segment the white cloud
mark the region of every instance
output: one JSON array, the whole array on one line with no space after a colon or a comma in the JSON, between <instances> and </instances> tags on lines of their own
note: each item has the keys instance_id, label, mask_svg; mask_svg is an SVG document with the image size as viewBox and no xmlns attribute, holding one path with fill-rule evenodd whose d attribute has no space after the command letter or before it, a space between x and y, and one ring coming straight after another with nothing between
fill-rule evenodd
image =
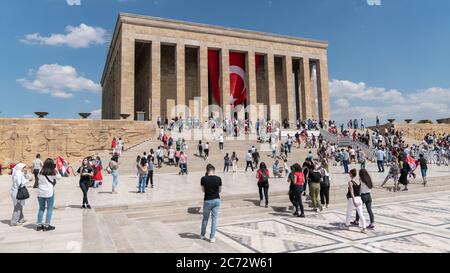
<instances>
[{"instance_id":1,"label":"white cloud","mask_svg":"<svg viewBox=\"0 0 450 273\"><path fill-rule=\"evenodd\" d=\"M347 120L357 118L364 118L366 121L366 125L374 125L377 114L383 123L389 118L394 118L400 122L407 118L411 118L415 120L424 119L435 119L448 117L450 113L450 89L435 87L423 90L418 90L412 93L403 93L395 89L389 90L383 88L367 86L365 83L356 83L349 81L333 80L329 82L332 105L332 116L338 123L342 122L346 123Z\"/></svg>"},{"instance_id":2,"label":"white cloud","mask_svg":"<svg viewBox=\"0 0 450 273\"><path fill-rule=\"evenodd\" d=\"M73 5L80 6L81 4L81 0L66 0L67 4L70 6L75 6Z\"/></svg>"},{"instance_id":3,"label":"white cloud","mask_svg":"<svg viewBox=\"0 0 450 273\"><path fill-rule=\"evenodd\" d=\"M37 91L43 94L49 94L54 97L67 99L74 96L74 92L83 91L88 91L97 93L101 91L101 86L91 80L79 75L76 69L71 66L62 66L58 64L45 64L40 67L34 75L34 79L25 79L27 78L18 79L17 82L27 89Z\"/></svg>"},{"instance_id":4,"label":"white cloud","mask_svg":"<svg viewBox=\"0 0 450 273\"><path fill-rule=\"evenodd\" d=\"M330 95L333 97L346 98L347 100L358 99L369 101L378 101L382 102L389 101L397 103L401 103L404 102L401 92L395 89L387 90L385 88L371 87L367 86L364 82L356 83L350 81L340 80L332 80L330 83Z\"/></svg>"},{"instance_id":5,"label":"white cloud","mask_svg":"<svg viewBox=\"0 0 450 273\"><path fill-rule=\"evenodd\" d=\"M27 44L39 44L53 46L61 46L65 45L74 48L86 48L94 44L99 45L106 44L109 38L109 34L105 29L98 27L92 27L83 23L78 26L67 26L65 30L67 34L52 34L48 37L42 36L38 33L28 34L20 41Z\"/></svg>"},{"instance_id":6,"label":"white cloud","mask_svg":"<svg viewBox=\"0 0 450 273\"><path fill-rule=\"evenodd\" d=\"M381 0L366 0L367 4L370 6L381 6L382 2L381 4Z\"/></svg>"},{"instance_id":7,"label":"white cloud","mask_svg":"<svg viewBox=\"0 0 450 273\"><path fill-rule=\"evenodd\" d=\"M335 102L336 105L340 108L348 108L350 106L350 102L346 99L342 98L338 99Z\"/></svg>"},{"instance_id":8,"label":"white cloud","mask_svg":"<svg viewBox=\"0 0 450 273\"><path fill-rule=\"evenodd\" d=\"M92 102L88 99L85 99L84 102L85 104L89 104Z\"/></svg>"},{"instance_id":9,"label":"white cloud","mask_svg":"<svg viewBox=\"0 0 450 273\"><path fill-rule=\"evenodd\" d=\"M92 110L90 118L92 119L96 119L97 120L101 119L101 109L98 109L93 111Z\"/></svg>"}]
</instances>

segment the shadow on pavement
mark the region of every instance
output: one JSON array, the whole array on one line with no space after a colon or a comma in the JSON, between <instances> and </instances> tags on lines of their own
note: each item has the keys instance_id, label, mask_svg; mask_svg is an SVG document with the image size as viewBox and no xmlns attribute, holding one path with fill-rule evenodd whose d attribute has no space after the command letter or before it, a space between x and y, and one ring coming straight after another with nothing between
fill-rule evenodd
<instances>
[{"instance_id":1,"label":"shadow on pavement","mask_svg":"<svg viewBox=\"0 0 450 273\"><path fill-rule=\"evenodd\" d=\"M187 209L187 212L190 214L195 214L199 215L203 213L200 212L201 208L199 207L191 207Z\"/></svg>"},{"instance_id":2,"label":"shadow on pavement","mask_svg":"<svg viewBox=\"0 0 450 273\"><path fill-rule=\"evenodd\" d=\"M256 206L259 206L260 205L260 201L259 200L251 199L244 199L243 201L247 202L251 202L252 203Z\"/></svg>"},{"instance_id":3,"label":"shadow on pavement","mask_svg":"<svg viewBox=\"0 0 450 273\"><path fill-rule=\"evenodd\" d=\"M199 240L201 239L200 235L192 233L180 233L179 236L184 239L192 239Z\"/></svg>"},{"instance_id":4,"label":"shadow on pavement","mask_svg":"<svg viewBox=\"0 0 450 273\"><path fill-rule=\"evenodd\" d=\"M22 226L27 229L36 230L36 224L27 224L25 225Z\"/></svg>"},{"instance_id":5,"label":"shadow on pavement","mask_svg":"<svg viewBox=\"0 0 450 273\"><path fill-rule=\"evenodd\" d=\"M275 206L270 207L276 212L281 213L288 212L287 207Z\"/></svg>"}]
</instances>

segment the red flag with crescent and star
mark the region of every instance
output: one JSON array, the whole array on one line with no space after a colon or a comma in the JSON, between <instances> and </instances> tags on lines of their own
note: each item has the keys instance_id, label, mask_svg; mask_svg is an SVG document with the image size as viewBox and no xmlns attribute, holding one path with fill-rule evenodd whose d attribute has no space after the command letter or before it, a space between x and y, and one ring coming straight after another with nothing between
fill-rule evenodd
<instances>
[{"instance_id":1,"label":"red flag with crescent and star","mask_svg":"<svg viewBox=\"0 0 450 273\"><path fill-rule=\"evenodd\" d=\"M246 71L246 57L245 53L229 52L230 86L229 105L237 106L244 103L247 98ZM221 104L221 97L220 74L220 52L217 50L208 50L208 61L209 75L212 92L213 97L220 106ZM257 73L263 56L259 55L255 55L255 69Z\"/></svg>"},{"instance_id":2,"label":"red flag with crescent and star","mask_svg":"<svg viewBox=\"0 0 450 273\"><path fill-rule=\"evenodd\" d=\"M247 97L246 74L246 59L244 53L230 52L229 56L230 62L229 61L230 75L230 100L229 104L235 107L244 103Z\"/></svg>"},{"instance_id":3,"label":"red flag with crescent and star","mask_svg":"<svg viewBox=\"0 0 450 273\"><path fill-rule=\"evenodd\" d=\"M211 85L212 93L212 94L214 98L218 104L219 105L221 104L221 100L220 75L220 58L219 53L221 53L217 50L208 50L208 59L209 77Z\"/></svg>"},{"instance_id":4,"label":"red flag with crescent and star","mask_svg":"<svg viewBox=\"0 0 450 273\"><path fill-rule=\"evenodd\" d=\"M59 154L56 159L56 167L61 176L66 177L70 174L69 164L70 163L61 156Z\"/></svg>"}]
</instances>

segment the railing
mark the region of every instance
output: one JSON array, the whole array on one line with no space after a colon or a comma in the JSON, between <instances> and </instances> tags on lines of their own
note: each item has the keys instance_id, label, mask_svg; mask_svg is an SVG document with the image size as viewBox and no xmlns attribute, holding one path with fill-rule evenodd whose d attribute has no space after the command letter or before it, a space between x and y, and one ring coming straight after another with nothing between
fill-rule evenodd
<instances>
[{"instance_id":1,"label":"railing","mask_svg":"<svg viewBox=\"0 0 450 273\"><path fill-rule=\"evenodd\" d=\"M328 141L332 143L334 143L339 147L347 147L351 146L354 149L358 147L362 149L365 154L367 159L371 160L372 162L375 158L375 154L374 150L364 143L357 141L354 140L349 137L344 137L332 134L326 130L321 129L320 131L323 137Z\"/></svg>"}]
</instances>

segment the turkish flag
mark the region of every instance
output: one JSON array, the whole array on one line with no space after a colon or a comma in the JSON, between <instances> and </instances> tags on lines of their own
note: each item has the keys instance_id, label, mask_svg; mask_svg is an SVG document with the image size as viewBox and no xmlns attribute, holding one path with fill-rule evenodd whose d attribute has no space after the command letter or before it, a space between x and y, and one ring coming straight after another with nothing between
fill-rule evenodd
<instances>
[{"instance_id":1,"label":"turkish flag","mask_svg":"<svg viewBox=\"0 0 450 273\"><path fill-rule=\"evenodd\" d=\"M219 51L217 50L208 50L208 60L209 76L211 85L212 93L218 105L221 105L221 99L220 78L220 60Z\"/></svg>"},{"instance_id":2,"label":"turkish flag","mask_svg":"<svg viewBox=\"0 0 450 273\"><path fill-rule=\"evenodd\" d=\"M230 79L230 105L236 106L244 103L247 97L247 89L245 80L246 78L246 72L245 53L240 53L230 52L229 57Z\"/></svg>"},{"instance_id":3,"label":"turkish flag","mask_svg":"<svg viewBox=\"0 0 450 273\"><path fill-rule=\"evenodd\" d=\"M414 172L417 168L419 164L418 160L415 159L409 155L407 155L407 159L406 157L407 162L410 166L411 170L411 173L415 173Z\"/></svg>"},{"instance_id":4,"label":"turkish flag","mask_svg":"<svg viewBox=\"0 0 450 273\"><path fill-rule=\"evenodd\" d=\"M244 103L247 97L247 90L245 82L246 74L245 53L238 53L230 52L229 56L230 74L230 100L229 105L237 106ZM220 69L220 56L218 50L208 50L208 60L209 76L213 97L220 106L221 104ZM257 55L255 57L255 69L257 73L263 56Z\"/></svg>"},{"instance_id":5,"label":"turkish flag","mask_svg":"<svg viewBox=\"0 0 450 273\"><path fill-rule=\"evenodd\" d=\"M56 159L56 167L58 171L61 175L61 176L66 177L70 174L69 166L69 162L63 158L64 157L58 155Z\"/></svg>"}]
</instances>

